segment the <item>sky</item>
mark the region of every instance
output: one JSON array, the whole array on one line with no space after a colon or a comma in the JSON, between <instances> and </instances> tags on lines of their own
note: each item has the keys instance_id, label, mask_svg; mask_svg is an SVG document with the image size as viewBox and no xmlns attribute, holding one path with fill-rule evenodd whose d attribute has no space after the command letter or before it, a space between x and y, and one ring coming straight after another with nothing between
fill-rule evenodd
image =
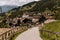
<instances>
[{"instance_id":1,"label":"sky","mask_svg":"<svg viewBox=\"0 0 60 40\"><path fill-rule=\"evenodd\" d=\"M21 6L30 2L35 1L39 1L37 0L0 0L0 6L7 5L14 5Z\"/></svg>"}]
</instances>

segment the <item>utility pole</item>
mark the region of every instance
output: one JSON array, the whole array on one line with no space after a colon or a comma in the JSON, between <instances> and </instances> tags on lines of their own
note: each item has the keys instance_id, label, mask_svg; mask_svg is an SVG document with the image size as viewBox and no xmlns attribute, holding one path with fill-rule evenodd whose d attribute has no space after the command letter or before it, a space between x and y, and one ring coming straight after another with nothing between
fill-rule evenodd
<instances>
[{"instance_id":1,"label":"utility pole","mask_svg":"<svg viewBox=\"0 0 60 40\"><path fill-rule=\"evenodd\" d=\"M57 1L57 8L58 6L58 0Z\"/></svg>"},{"instance_id":2,"label":"utility pole","mask_svg":"<svg viewBox=\"0 0 60 40\"><path fill-rule=\"evenodd\" d=\"M2 13L2 7L0 7L0 13Z\"/></svg>"}]
</instances>

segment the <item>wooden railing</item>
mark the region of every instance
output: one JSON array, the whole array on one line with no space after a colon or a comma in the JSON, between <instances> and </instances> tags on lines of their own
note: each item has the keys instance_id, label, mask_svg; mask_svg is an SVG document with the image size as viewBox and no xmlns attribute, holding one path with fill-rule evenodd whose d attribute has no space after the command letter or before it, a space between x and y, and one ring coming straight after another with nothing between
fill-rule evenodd
<instances>
[{"instance_id":1,"label":"wooden railing","mask_svg":"<svg viewBox=\"0 0 60 40\"><path fill-rule=\"evenodd\" d=\"M0 40L9 40L10 37L13 37L11 36L17 32L22 32L26 30L27 29L29 28L25 26L21 27L12 28L11 30L10 30L0 35Z\"/></svg>"},{"instance_id":2,"label":"wooden railing","mask_svg":"<svg viewBox=\"0 0 60 40\"><path fill-rule=\"evenodd\" d=\"M44 35L46 32L49 39L51 36L51 34L55 35L56 38L53 40L58 40L59 34L58 32L54 32L47 30L40 30L42 29L38 30Z\"/></svg>"},{"instance_id":3,"label":"wooden railing","mask_svg":"<svg viewBox=\"0 0 60 40\"><path fill-rule=\"evenodd\" d=\"M34 26L27 27L29 26L22 26L20 27L12 28L12 29L0 35L0 40L10 40L8 39L12 37L12 35L13 35L17 32L21 32L25 31L25 30L30 28ZM56 36L56 39L54 40L58 40L59 35L60 34L56 32L52 32L48 30L42 30L40 29L39 31L44 34L45 32L49 33L47 34L49 38L51 33L52 34Z\"/></svg>"}]
</instances>

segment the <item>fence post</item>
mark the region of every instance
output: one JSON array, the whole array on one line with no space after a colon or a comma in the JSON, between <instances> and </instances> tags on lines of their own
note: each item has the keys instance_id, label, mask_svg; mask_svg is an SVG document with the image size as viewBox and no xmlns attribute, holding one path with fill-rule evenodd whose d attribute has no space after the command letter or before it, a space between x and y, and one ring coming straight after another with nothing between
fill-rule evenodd
<instances>
[{"instance_id":1,"label":"fence post","mask_svg":"<svg viewBox=\"0 0 60 40\"><path fill-rule=\"evenodd\" d=\"M56 40L58 40L58 35L56 33Z\"/></svg>"},{"instance_id":2,"label":"fence post","mask_svg":"<svg viewBox=\"0 0 60 40\"><path fill-rule=\"evenodd\" d=\"M2 40L5 40L5 34L2 35Z\"/></svg>"},{"instance_id":3,"label":"fence post","mask_svg":"<svg viewBox=\"0 0 60 40\"><path fill-rule=\"evenodd\" d=\"M9 34L8 36L8 31L6 34L7 40L8 40Z\"/></svg>"},{"instance_id":4,"label":"fence post","mask_svg":"<svg viewBox=\"0 0 60 40\"><path fill-rule=\"evenodd\" d=\"M50 32L48 32L48 39L50 36Z\"/></svg>"},{"instance_id":5,"label":"fence post","mask_svg":"<svg viewBox=\"0 0 60 40\"><path fill-rule=\"evenodd\" d=\"M0 36L0 40L2 40L2 36Z\"/></svg>"},{"instance_id":6,"label":"fence post","mask_svg":"<svg viewBox=\"0 0 60 40\"><path fill-rule=\"evenodd\" d=\"M7 40L7 33L5 33L5 40Z\"/></svg>"},{"instance_id":7,"label":"fence post","mask_svg":"<svg viewBox=\"0 0 60 40\"><path fill-rule=\"evenodd\" d=\"M44 31L42 30L43 35L44 35Z\"/></svg>"}]
</instances>

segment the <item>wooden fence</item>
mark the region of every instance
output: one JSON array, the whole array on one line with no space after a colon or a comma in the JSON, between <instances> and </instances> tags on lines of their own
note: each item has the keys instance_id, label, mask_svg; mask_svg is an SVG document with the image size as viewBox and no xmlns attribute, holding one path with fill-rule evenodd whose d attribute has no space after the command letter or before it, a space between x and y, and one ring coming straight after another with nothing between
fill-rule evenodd
<instances>
[{"instance_id":1,"label":"wooden fence","mask_svg":"<svg viewBox=\"0 0 60 40\"><path fill-rule=\"evenodd\" d=\"M56 38L53 40L58 40L59 34L58 32L54 32L47 30L40 30L42 29L38 30L44 35L47 31L48 35L47 33L49 39L51 35L51 34L55 35Z\"/></svg>"},{"instance_id":2,"label":"wooden fence","mask_svg":"<svg viewBox=\"0 0 60 40\"><path fill-rule=\"evenodd\" d=\"M29 26L25 26L21 27L23 26L19 27L13 28L12 29L0 35L0 40L9 40L9 38L11 38L13 34L15 34L17 32L22 32L29 28L33 27L34 26L27 27ZM48 33L48 37L50 37L50 34L55 34L56 38L55 40L58 40L58 33L57 32L53 32L46 30L40 30L42 29L38 30L44 34L46 31Z\"/></svg>"},{"instance_id":3,"label":"wooden fence","mask_svg":"<svg viewBox=\"0 0 60 40\"><path fill-rule=\"evenodd\" d=\"M13 28L10 30L0 35L0 40L9 40L12 36L14 34L17 32L22 32L26 30L27 29L29 28L25 26L21 27L19 27Z\"/></svg>"}]
</instances>

